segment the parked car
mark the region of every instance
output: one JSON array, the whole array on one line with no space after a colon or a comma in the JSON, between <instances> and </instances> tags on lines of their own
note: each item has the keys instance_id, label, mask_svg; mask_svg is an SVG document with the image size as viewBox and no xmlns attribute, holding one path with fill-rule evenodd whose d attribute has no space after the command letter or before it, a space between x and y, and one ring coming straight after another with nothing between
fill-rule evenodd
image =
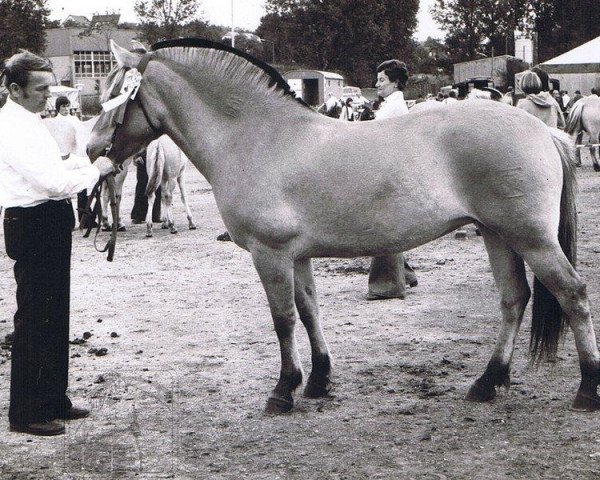
<instances>
[{"instance_id":1,"label":"parked car","mask_svg":"<svg viewBox=\"0 0 600 480\"><path fill-rule=\"evenodd\" d=\"M353 107L356 109L360 108L364 106L370 106L370 101L363 96L360 87L347 86L342 89L341 101L344 102L349 98L352 98Z\"/></svg>"}]
</instances>

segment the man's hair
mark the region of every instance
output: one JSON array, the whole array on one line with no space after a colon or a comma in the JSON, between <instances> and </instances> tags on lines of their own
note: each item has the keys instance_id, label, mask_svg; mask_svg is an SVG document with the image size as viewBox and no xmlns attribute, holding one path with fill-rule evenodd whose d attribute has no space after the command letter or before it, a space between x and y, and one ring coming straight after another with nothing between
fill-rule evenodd
<instances>
[{"instance_id":1,"label":"man's hair","mask_svg":"<svg viewBox=\"0 0 600 480\"><path fill-rule=\"evenodd\" d=\"M399 90L403 90L407 82L409 76L407 67L405 63L400 61L396 59L391 59L380 64L377 68L377 73L381 72L383 71L390 81L396 83Z\"/></svg>"},{"instance_id":2,"label":"man's hair","mask_svg":"<svg viewBox=\"0 0 600 480\"><path fill-rule=\"evenodd\" d=\"M542 82L538 74L532 71L526 71L521 78L521 88L525 94L536 94L542 92Z\"/></svg>"},{"instance_id":3,"label":"man's hair","mask_svg":"<svg viewBox=\"0 0 600 480\"><path fill-rule=\"evenodd\" d=\"M55 104L55 108L58 112L62 106L67 105L65 106L70 106L70 102L71 103L67 97L65 96L59 96L56 100Z\"/></svg>"},{"instance_id":4,"label":"man's hair","mask_svg":"<svg viewBox=\"0 0 600 480\"><path fill-rule=\"evenodd\" d=\"M4 69L3 73L4 81L4 85L8 88L13 82L23 88L27 86L29 78L29 72L37 71L52 72L52 66L49 60L36 55L26 50L21 50L9 58L4 63Z\"/></svg>"}]
</instances>

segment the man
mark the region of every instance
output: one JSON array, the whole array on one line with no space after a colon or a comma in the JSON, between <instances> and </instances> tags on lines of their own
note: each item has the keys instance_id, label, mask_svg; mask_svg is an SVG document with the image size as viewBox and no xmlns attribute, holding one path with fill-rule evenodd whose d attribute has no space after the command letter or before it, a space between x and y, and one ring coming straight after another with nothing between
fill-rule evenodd
<instances>
[{"instance_id":1,"label":"man","mask_svg":"<svg viewBox=\"0 0 600 480\"><path fill-rule=\"evenodd\" d=\"M112 172L112 164L107 158L101 158L92 166L87 158L72 156L63 162L58 145L42 122L39 113L43 111L50 96L49 87L56 82L49 62L27 51L21 51L5 61L4 80L9 96L0 113L0 202L5 208L4 228L6 252L15 262L14 273L17 286L17 311L14 316L14 336L12 354L9 418L11 431L40 435L56 435L64 432L64 426L58 419L68 420L87 416L90 411L73 406L67 395L71 237L74 224L74 216L69 197L94 184L99 178Z\"/></svg>"}]
</instances>

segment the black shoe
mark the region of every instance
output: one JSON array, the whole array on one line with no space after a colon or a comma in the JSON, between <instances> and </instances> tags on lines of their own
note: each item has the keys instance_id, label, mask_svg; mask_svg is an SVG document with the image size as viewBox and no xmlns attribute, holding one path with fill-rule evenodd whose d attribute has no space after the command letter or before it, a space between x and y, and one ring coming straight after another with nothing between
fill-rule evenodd
<instances>
[{"instance_id":1,"label":"black shoe","mask_svg":"<svg viewBox=\"0 0 600 480\"><path fill-rule=\"evenodd\" d=\"M227 231L222 234L218 235L216 239L219 241L232 241L232 240L228 232Z\"/></svg>"},{"instance_id":2,"label":"black shoe","mask_svg":"<svg viewBox=\"0 0 600 480\"><path fill-rule=\"evenodd\" d=\"M69 420L78 419L84 418L90 415L90 410L85 408L81 407L72 406L71 408L66 411L62 413L57 414L57 418L65 420Z\"/></svg>"},{"instance_id":3,"label":"black shoe","mask_svg":"<svg viewBox=\"0 0 600 480\"><path fill-rule=\"evenodd\" d=\"M53 420L51 421L46 421L23 424L10 424L10 431L24 433L41 436L51 436L64 434L65 430L64 424Z\"/></svg>"}]
</instances>

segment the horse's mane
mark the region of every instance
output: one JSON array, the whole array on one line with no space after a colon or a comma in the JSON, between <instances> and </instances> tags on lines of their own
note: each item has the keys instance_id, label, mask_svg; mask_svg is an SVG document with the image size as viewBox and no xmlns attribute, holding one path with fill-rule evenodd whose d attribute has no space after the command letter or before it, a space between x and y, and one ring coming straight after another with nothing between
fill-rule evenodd
<instances>
[{"instance_id":1,"label":"horse's mane","mask_svg":"<svg viewBox=\"0 0 600 480\"><path fill-rule=\"evenodd\" d=\"M253 56L245 52L224 44L204 39L196 38L183 38L163 41L153 44L151 48L152 51L181 47L182 48L205 49L209 49L231 53L243 59L258 68L264 76L267 81L268 87L280 92L285 96L291 97L302 105L312 110L309 105L300 98L297 98L295 93L280 73L273 67ZM238 66L243 69L243 62L239 62Z\"/></svg>"}]
</instances>

